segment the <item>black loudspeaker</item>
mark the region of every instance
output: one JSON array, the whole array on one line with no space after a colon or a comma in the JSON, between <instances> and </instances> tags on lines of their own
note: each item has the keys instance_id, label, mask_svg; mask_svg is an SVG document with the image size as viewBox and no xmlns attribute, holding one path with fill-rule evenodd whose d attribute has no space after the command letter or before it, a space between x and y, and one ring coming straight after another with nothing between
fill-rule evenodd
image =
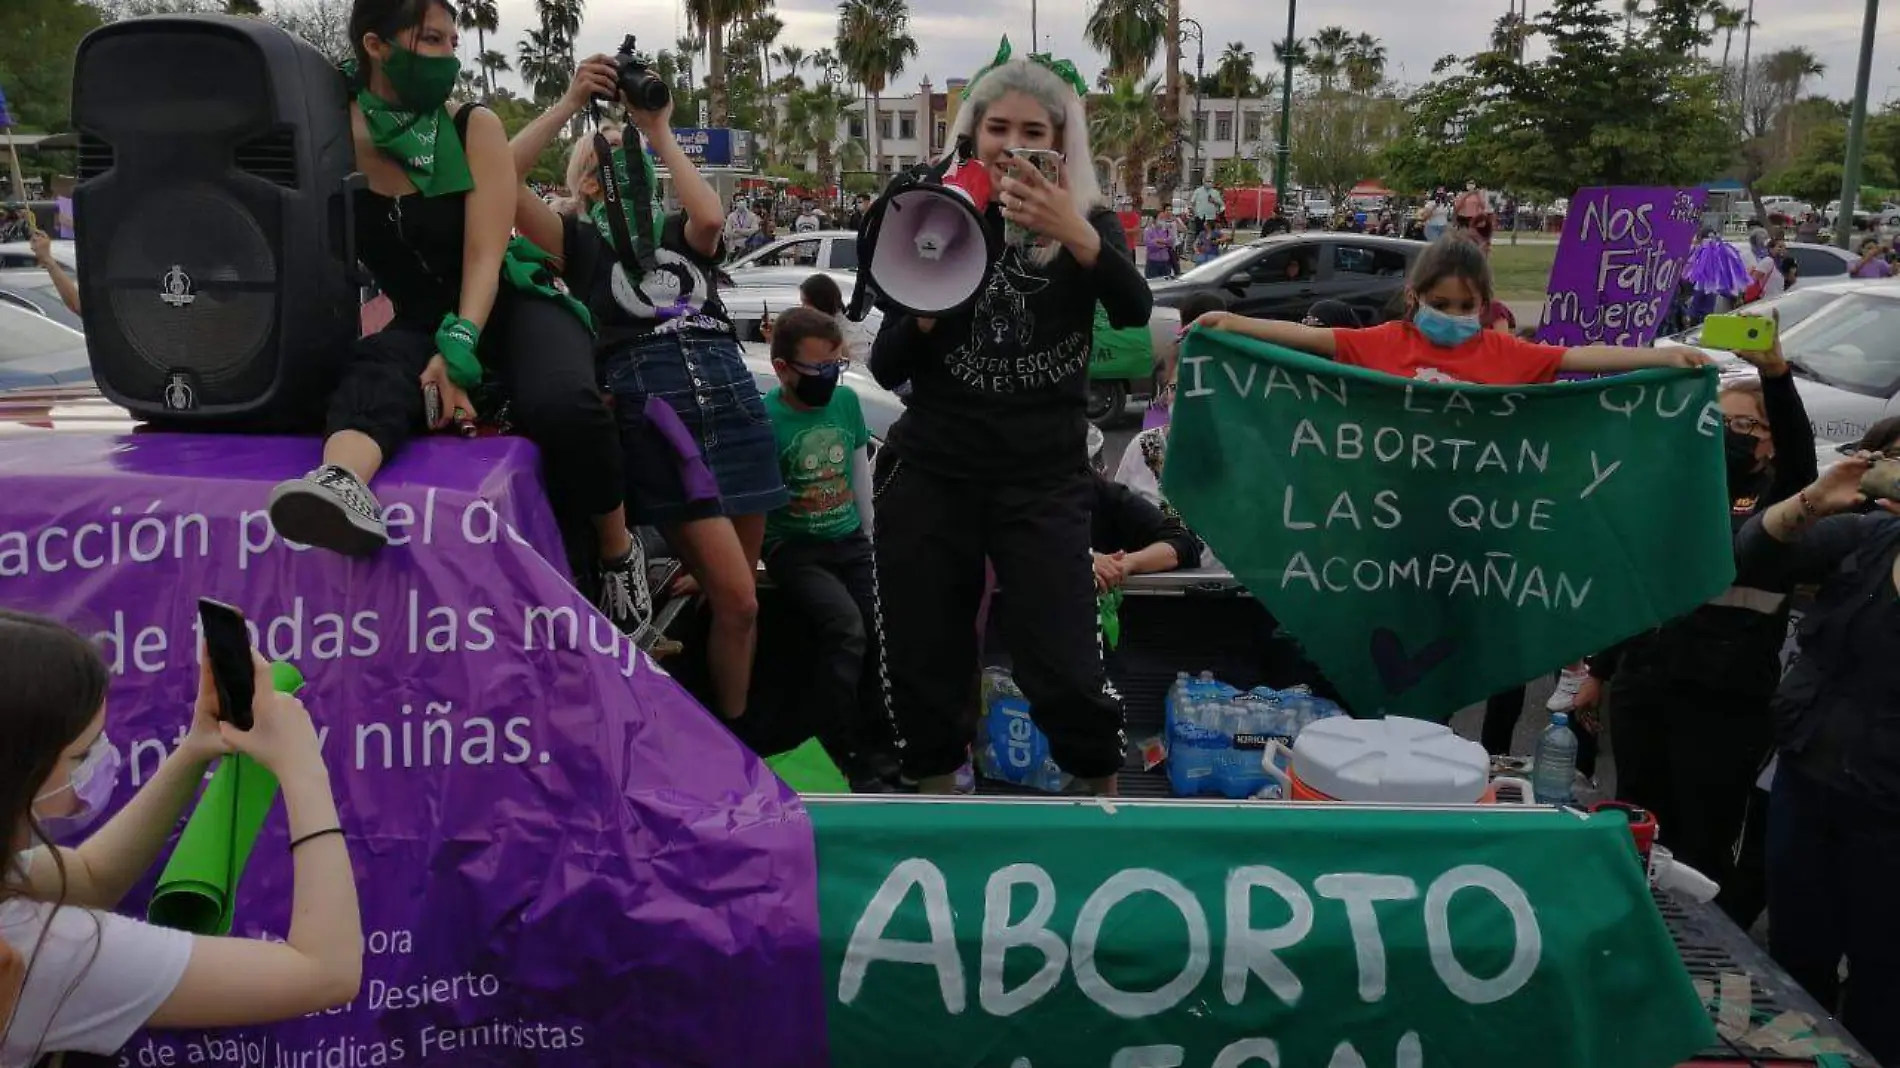
<instances>
[{"instance_id":1,"label":"black loudspeaker","mask_svg":"<svg viewBox=\"0 0 1900 1068\"><path fill-rule=\"evenodd\" d=\"M211 15L136 17L88 33L76 54L72 115L80 140L79 181L73 201L86 342L96 382L109 398L138 414L168 422L286 429L308 423L320 410L330 376L359 332L351 192L357 185L345 84L339 71L310 44L260 19Z\"/></svg>"}]
</instances>

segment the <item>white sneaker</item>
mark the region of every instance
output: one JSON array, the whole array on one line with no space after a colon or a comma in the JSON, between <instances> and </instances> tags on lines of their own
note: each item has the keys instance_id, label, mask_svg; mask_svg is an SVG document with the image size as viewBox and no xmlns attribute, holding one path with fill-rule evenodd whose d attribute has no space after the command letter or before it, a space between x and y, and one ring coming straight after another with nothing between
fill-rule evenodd
<instances>
[{"instance_id":1,"label":"white sneaker","mask_svg":"<svg viewBox=\"0 0 1900 1068\"><path fill-rule=\"evenodd\" d=\"M1575 700L1583 683L1589 677L1588 668L1582 665L1563 668L1555 689L1546 703L1547 711L1554 713L1571 711L1575 705Z\"/></svg>"}]
</instances>

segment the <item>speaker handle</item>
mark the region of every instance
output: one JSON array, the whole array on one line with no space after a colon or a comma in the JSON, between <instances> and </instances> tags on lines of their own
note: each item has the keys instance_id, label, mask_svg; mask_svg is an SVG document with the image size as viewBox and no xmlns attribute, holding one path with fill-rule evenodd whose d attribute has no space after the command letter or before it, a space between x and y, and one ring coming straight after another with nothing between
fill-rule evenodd
<instances>
[{"instance_id":1,"label":"speaker handle","mask_svg":"<svg viewBox=\"0 0 1900 1068\"><path fill-rule=\"evenodd\" d=\"M336 195L341 197L340 223L342 230L338 243L343 252L347 280L354 286L361 287L369 284L371 279L368 273L361 268L357 255L355 193L367 188L367 179L363 173L353 171L343 176L339 183L339 191Z\"/></svg>"}]
</instances>

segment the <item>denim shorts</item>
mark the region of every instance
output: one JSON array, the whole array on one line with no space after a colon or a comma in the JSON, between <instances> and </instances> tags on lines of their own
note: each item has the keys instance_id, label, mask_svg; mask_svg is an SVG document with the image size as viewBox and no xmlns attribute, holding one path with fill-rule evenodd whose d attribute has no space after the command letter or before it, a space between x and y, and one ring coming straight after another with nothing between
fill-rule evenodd
<instances>
[{"instance_id":1,"label":"denim shorts","mask_svg":"<svg viewBox=\"0 0 1900 1068\"><path fill-rule=\"evenodd\" d=\"M608 359L603 378L613 398L625 457L628 510L634 523L666 526L717 516L731 517L767 513L785 504L789 496L778 466L775 436L754 378L745 365L737 340L729 336L669 333L646 336L615 352Z\"/></svg>"}]
</instances>

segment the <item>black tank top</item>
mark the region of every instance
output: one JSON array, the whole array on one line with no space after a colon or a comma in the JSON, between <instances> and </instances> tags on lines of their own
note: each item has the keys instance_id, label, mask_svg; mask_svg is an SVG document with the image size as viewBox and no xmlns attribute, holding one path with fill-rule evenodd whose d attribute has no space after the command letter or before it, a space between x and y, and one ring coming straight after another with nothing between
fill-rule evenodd
<instances>
[{"instance_id":1,"label":"black tank top","mask_svg":"<svg viewBox=\"0 0 1900 1068\"><path fill-rule=\"evenodd\" d=\"M427 197L414 193L391 197L363 188L355 197L357 256L395 307L393 325L433 332L445 314L455 311L459 305L464 245L466 192ZM478 105L468 105L453 118L454 130L465 146L468 117Z\"/></svg>"}]
</instances>

